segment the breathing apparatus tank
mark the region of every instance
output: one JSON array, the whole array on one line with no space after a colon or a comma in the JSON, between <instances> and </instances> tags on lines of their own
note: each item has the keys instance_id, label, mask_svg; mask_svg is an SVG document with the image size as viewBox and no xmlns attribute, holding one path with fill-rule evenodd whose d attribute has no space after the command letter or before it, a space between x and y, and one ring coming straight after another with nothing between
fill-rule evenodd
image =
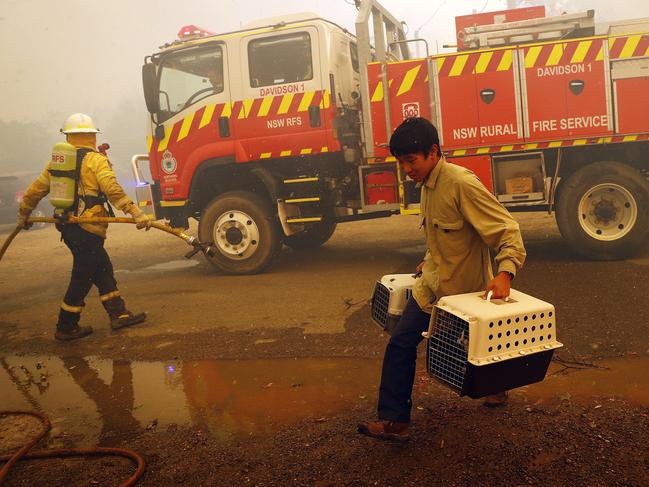
<instances>
[{"instance_id":1,"label":"breathing apparatus tank","mask_svg":"<svg viewBox=\"0 0 649 487\"><path fill-rule=\"evenodd\" d=\"M53 147L49 171L50 173L50 189L49 198L52 205L58 210L67 210L72 209L76 201L77 181L78 176L77 165L77 149L72 145L66 142L58 142Z\"/></svg>"}]
</instances>

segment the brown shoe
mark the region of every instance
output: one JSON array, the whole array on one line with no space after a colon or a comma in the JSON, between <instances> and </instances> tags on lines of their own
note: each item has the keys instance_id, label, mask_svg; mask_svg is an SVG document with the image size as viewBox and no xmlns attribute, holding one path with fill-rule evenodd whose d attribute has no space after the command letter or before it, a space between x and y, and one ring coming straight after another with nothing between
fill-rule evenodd
<instances>
[{"instance_id":1,"label":"brown shoe","mask_svg":"<svg viewBox=\"0 0 649 487\"><path fill-rule=\"evenodd\" d=\"M396 422L384 420L379 420L375 421L365 421L358 424L358 432L367 436L384 440L390 440L402 442L408 441L409 437L409 423L401 422Z\"/></svg>"},{"instance_id":2,"label":"brown shoe","mask_svg":"<svg viewBox=\"0 0 649 487\"><path fill-rule=\"evenodd\" d=\"M84 337L90 335L93 331L92 327L86 326L81 327L77 325L69 330L63 330L57 329L55 333L55 339L62 341L69 341L79 339Z\"/></svg>"},{"instance_id":3,"label":"brown shoe","mask_svg":"<svg viewBox=\"0 0 649 487\"><path fill-rule=\"evenodd\" d=\"M508 394L506 390L502 392L486 396L482 406L493 408L506 406L508 399Z\"/></svg>"},{"instance_id":4,"label":"brown shoe","mask_svg":"<svg viewBox=\"0 0 649 487\"><path fill-rule=\"evenodd\" d=\"M110 327L114 330L116 330L144 322L146 319L146 313L142 313L134 314L128 311L123 314L115 318L111 319Z\"/></svg>"}]
</instances>

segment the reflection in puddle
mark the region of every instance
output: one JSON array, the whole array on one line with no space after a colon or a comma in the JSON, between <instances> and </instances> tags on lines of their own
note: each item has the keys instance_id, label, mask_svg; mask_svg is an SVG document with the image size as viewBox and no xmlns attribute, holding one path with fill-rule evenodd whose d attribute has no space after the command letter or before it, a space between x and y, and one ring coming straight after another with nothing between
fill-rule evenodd
<instances>
[{"instance_id":1,"label":"reflection in puddle","mask_svg":"<svg viewBox=\"0 0 649 487\"><path fill-rule=\"evenodd\" d=\"M380 364L377 360L339 359L292 359L225 361L210 360L190 362L137 362L74 358L14 357L0 358L0 390L4 391L0 409L30 409L39 407L49 415L54 427L89 444L97 443L147 428L166 428L169 424L197 425L217 438L226 439L235 435L264 434L277 430L281 426L309 418L327 418L359 401L359 396L368 396L377 388Z\"/></svg>"},{"instance_id":2,"label":"reflection in puddle","mask_svg":"<svg viewBox=\"0 0 649 487\"><path fill-rule=\"evenodd\" d=\"M186 362L138 362L89 358L25 357L11 356L0 359L0 409L40 409L49 415L53 424L53 444L70 438L77 444L99 444L146 429L165 428L170 424L195 425L224 441L236 435L265 434L302 420L329 418L359 402L366 401L368 410L373 410L380 370L380 360L348 359L286 359L229 361L209 360ZM570 398L575 401L617 397L638 405L649 406L649 357L609 360L598 364L601 368L549 375L544 382L515 390L514 398L524 396L526 400L538 401ZM431 388L441 387L431 382ZM560 368L552 367L549 374Z\"/></svg>"}]
</instances>

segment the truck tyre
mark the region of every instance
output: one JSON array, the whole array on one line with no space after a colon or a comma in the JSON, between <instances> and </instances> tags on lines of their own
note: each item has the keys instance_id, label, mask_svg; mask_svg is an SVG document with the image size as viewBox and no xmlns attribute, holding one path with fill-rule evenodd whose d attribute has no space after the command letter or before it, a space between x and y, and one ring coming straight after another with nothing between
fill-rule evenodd
<instances>
[{"instance_id":1,"label":"truck tyre","mask_svg":"<svg viewBox=\"0 0 649 487\"><path fill-rule=\"evenodd\" d=\"M201 242L213 242L216 250L215 255L207 258L218 270L231 274L253 274L262 271L269 265L281 246L281 242L275 217L269 205L258 195L245 191L231 191L218 196L207 205L200 219L198 232Z\"/></svg>"},{"instance_id":2,"label":"truck tyre","mask_svg":"<svg viewBox=\"0 0 649 487\"><path fill-rule=\"evenodd\" d=\"M310 249L319 247L329 240L333 234L336 228L336 223L332 221L322 221L306 227L304 231L297 233L293 235L284 237L284 243L289 247L296 250L303 249Z\"/></svg>"},{"instance_id":3,"label":"truck tyre","mask_svg":"<svg viewBox=\"0 0 649 487\"><path fill-rule=\"evenodd\" d=\"M597 162L582 168L560 185L556 213L557 224L562 235L576 252L588 258L596 260L615 260L630 257L645 245L649 236L649 184L642 173L631 167L618 162Z\"/></svg>"}]
</instances>

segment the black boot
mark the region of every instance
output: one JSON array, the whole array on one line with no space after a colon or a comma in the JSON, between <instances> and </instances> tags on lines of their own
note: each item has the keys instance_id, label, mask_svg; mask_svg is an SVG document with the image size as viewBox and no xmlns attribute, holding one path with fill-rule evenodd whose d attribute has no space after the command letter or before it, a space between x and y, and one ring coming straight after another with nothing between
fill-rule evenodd
<instances>
[{"instance_id":1,"label":"black boot","mask_svg":"<svg viewBox=\"0 0 649 487\"><path fill-rule=\"evenodd\" d=\"M139 313L135 314L127 310L124 301L119 295L103 302L104 307L108 313L110 318L110 325L113 330L116 330L144 322L146 318L146 313Z\"/></svg>"},{"instance_id":2,"label":"black boot","mask_svg":"<svg viewBox=\"0 0 649 487\"><path fill-rule=\"evenodd\" d=\"M82 327L78 325L80 317L80 313L71 312L63 309L60 309L56 332L55 333L55 339L62 341L69 341L82 338L91 334L93 330L90 326L86 326Z\"/></svg>"}]
</instances>

